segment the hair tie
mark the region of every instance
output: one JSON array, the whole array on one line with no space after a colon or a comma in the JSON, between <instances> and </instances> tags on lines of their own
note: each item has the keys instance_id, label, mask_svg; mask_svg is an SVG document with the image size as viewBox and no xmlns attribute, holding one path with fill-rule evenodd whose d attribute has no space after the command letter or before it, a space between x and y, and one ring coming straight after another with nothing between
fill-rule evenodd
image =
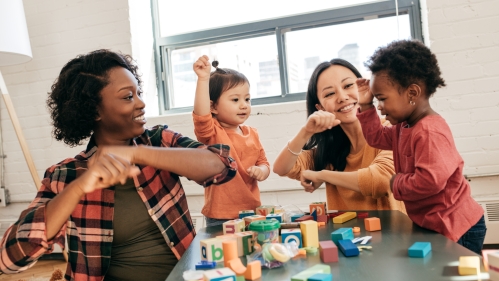
<instances>
[{"instance_id":1,"label":"hair tie","mask_svg":"<svg viewBox=\"0 0 499 281\"><path fill-rule=\"evenodd\" d=\"M212 66L215 67L216 71L220 72L218 73L226 74L226 71L218 67L219 63L217 60L215 60L212 62Z\"/></svg>"}]
</instances>

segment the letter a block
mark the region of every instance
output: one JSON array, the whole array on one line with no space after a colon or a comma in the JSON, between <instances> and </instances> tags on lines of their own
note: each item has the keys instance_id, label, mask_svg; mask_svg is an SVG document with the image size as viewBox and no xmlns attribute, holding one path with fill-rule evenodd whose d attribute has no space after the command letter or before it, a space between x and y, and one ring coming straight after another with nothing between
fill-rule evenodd
<instances>
[{"instance_id":1,"label":"letter a block","mask_svg":"<svg viewBox=\"0 0 499 281\"><path fill-rule=\"evenodd\" d=\"M244 232L245 227L245 223L244 220L240 219L236 219L234 220L230 220L226 222L223 223L223 233L226 234L233 234L237 232Z\"/></svg>"},{"instance_id":2,"label":"letter a block","mask_svg":"<svg viewBox=\"0 0 499 281\"><path fill-rule=\"evenodd\" d=\"M327 215L327 213L326 202L315 202L311 203L309 207L310 207L310 214L314 213L312 212L315 211L316 211L317 216L322 215Z\"/></svg>"},{"instance_id":3,"label":"letter a block","mask_svg":"<svg viewBox=\"0 0 499 281\"><path fill-rule=\"evenodd\" d=\"M377 231L381 230L381 228L380 219L376 217L370 217L372 218L367 218L364 220L365 224L365 229L368 231Z\"/></svg>"},{"instance_id":4,"label":"letter a block","mask_svg":"<svg viewBox=\"0 0 499 281\"><path fill-rule=\"evenodd\" d=\"M282 243L290 243L291 241L295 241L297 244L298 248L301 248L302 246L302 237L301 230L296 228L292 228L294 229L281 229L281 239Z\"/></svg>"},{"instance_id":5,"label":"letter a block","mask_svg":"<svg viewBox=\"0 0 499 281\"><path fill-rule=\"evenodd\" d=\"M200 242L201 248L201 260L214 261L216 262L223 261L223 253L222 240L217 238L212 238L210 239L201 240Z\"/></svg>"},{"instance_id":6,"label":"letter a block","mask_svg":"<svg viewBox=\"0 0 499 281\"><path fill-rule=\"evenodd\" d=\"M316 221L302 221L304 222L300 222L300 228L302 233L303 245L305 247L314 247L318 248L319 247L318 238L318 226Z\"/></svg>"}]
</instances>

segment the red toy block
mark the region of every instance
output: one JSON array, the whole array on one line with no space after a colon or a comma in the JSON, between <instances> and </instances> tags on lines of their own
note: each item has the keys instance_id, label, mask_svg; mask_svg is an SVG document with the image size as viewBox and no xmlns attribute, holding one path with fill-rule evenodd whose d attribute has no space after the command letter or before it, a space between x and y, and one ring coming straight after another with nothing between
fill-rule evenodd
<instances>
[{"instance_id":1,"label":"red toy block","mask_svg":"<svg viewBox=\"0 0 499 281\"><path fill-rule=\"evenodd\" d=\"M335 212L337 213L332 213L328 214L328 218L331 218L329 219L336 217L345 213L346 212Z\"/></svg>"},{"instance_id":2,"label":"red toy block","mask_svg":"<svg viewBox=\"0 0 499 281\"><path fill-rule=\"evenodd\" d=\"M361 212L357 213L357 218L367 218L368 216L368 212Z\"/></svg>"},{"instance_id":3,"label":"red toy block","mask_svg":"<svg viewBox=\"0 0 499 281\"><path fill-rule=\"evenodd\" d=\"M380 219L376 217L370 217L372 218L367 218L364 220L365 224L365 229L368 231L377 231L381 230Z\"/></svg>"},{"instance_id":4,"label":"red toy block","mask_svg":"<svg viewBox=\"0 0 499 281\"><path fill-rule=\"evenodd\" d=\"M326 215L318 215L317 218L317 222L323 222L327 223L328 221L328 216Z\"/></svg>"},{"instance_id":5,"label":"red toy block","mask_svg":"<svg viewBox=\"0 0 499 281\"><path fill-rule=\"evenodd\" d=\"M310 220L314 220L312 216L310 215L306 215L304 216L303 216L295 220L295 222L300 222Z\"/></svg>"},{"instance_id":6,"label":"red toy block","mask_svg":"<svg viewBox=\"0 0 499 281\"><path fill-rule=\"evenodd\" d=\"M338 262L338 249L336 245L333 241L320 241L319 244L320 257L323 262L325 263Z\"/></svg>"}]
</instances>

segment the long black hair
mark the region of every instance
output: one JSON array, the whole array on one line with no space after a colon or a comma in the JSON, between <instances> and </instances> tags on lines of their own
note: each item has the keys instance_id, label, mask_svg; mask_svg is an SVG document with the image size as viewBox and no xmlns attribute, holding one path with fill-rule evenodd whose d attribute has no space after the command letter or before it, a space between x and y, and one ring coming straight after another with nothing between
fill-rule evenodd
<instances>
[{"instance_id":1,"label":"long black hair","mask_svg":"<svg viewBox=\"0 0 499 281\"><path fill-rule=\"evenodd\" d=\"M308 150L317 147L313 157L314 159L314 170L319 171L325 168L328 164L332 164L334 170L339 171L344 171L346 164L346 159L350 152L351 143L341 126L336 126L331 129L313 135L305 145L303 149ZM319 77L323 71L334 65L339 65L349 69L356 75L357 79L362 77L360 73L352 64L345 60L337 58L327 62L322 62L316 67L310 78L306 97L307 113L307 117L317 111L316 104L320 104L317 94L318 93L317 84Z\"/></svg>"}]
</instances>

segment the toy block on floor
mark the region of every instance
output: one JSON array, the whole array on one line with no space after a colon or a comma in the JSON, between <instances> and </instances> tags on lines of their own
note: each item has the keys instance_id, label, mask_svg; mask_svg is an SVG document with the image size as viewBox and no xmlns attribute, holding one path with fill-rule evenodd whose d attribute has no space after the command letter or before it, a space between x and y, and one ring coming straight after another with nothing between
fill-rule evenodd
<instances>
[{"instance_id":1,"label":"toy block on floor","mask_svg":"<svg viewBox=\"0 0 499 281\"><path fill-rule=\"evenodd\" d=\"M338 262L338 249L336 245L333 241L320 241L319 244L320 257L323 262L325 263Z\"/></svg>"},{"instance_id":2,"label":"toy block on floor","mask_svg":"<svg viewBox=\"0 0 499 281\"><path fill-rule=\"evenodd\" d=\"M299 217L301 218L295 219L294 223L295 222L300 222L307 221L311 220L312 221L314 220L312 216L310 215L305 215L303 216Z\"/></svg>"},{"instance_id":3,"label":"toy block on floor","mask_svg":"<svg viewBox=\"0 0 499 281\"><path fill-rule=\"evenodd\" d=\"M232 234L238 232L244 232L245 228L245 224L244 220L240 219L236 219L234 220L230 220L223 223L223 233L226 234Z\"/></svg>"},{"instance_id":4,"label":"toy block on floor","mask_svg":"<svg viewBox=\"0 0 499 281\"><path fill-rule=\"evenodd\" d=\"M265 220L266 218L265 216L259 215L253 215L251 216L247 216L243 218L244 222L245 222L245 226L248 226L251 222L261 220Z\"/></svg>"},{"instance_id":5,"label":"toy block on floor","mask_svg":"<svg viewBox=\"0 0 499 281\"><path fill-rule=\"evenodd\" d=\"M239 219L243 219L244 217L249 216L255 215L255 212L252 210L241 210L243 211L239 211Z\"/></svg>"},{"instance_id":6,"label":"toy block on floor","mask_svg":"<svg viewBox=\"0 0 499 281\"><path fill-rule=\"evenodd\" d=\"M268 205L263 205L261 206L256 208L256 215L266 216L274 213L274 206Z\"/></svg>"},{"instance_id":7,"label":"toy block on floor","mask_svg":"<svg viewBox=\"0 0 499 281\"><path fill-rule=\"evenodd\" d=\"M429 242L416 242L408 249L408 253L409 257L413 257L424 258L431 250L431 243Z\"/></svg>"},{"instance_id":8,"label":"toy block on floor","mask_svg":"<svg viewBox=\"0 0 499 281\"><path fill-rule=\"evenodd\" d=\"M289 218L290 222L295 222L296 220L297 219L303 216L303 214L293 214L295 215L291 215Z\"/></svg>"},{"instance_id":9,"label":"toy block on floor","mask_svg":"<svg viewBox=\"0 0 499 281\"><path fill-rule=\"evenodd\" d=\"M282 229L281 232L282 243L291 243L289 242L294 241L297 243L299 249L300 248L302 247L302 237L301 230L296 228L293 229Z\"/></svg>"},{"instance_id":10,"label":"toy block on floor","mask_svg":"<svg viewBox=\"0 0 499 281\"><path fill-rule=\"evenodd\" d=\"M318 238L318 229L317 222L313 221L304 221L300 223L300 230L301 228L303 246L306 247L314 247L318 248L319 247Z\"/></svg>"},{"instance_id":11,"label":"toy block on floor","mask_svg":"<svg viewBox=\"0 0 499 281\"><path fill-rule=\"evenodd\" d=\"M346 257L357 256L358 256L360 252L356 245L350 240L339 240L338 242L338 246L341 251Z\"/></svg>"},{"instance_id":12,"label":"toy block on floor","mask_svg":"<svg viewBox=\"0 0 499 281\"><path fill-rule=\"evenodd\" d=\"M356 216L356 212L346 212L342 214L333 218L333 223L344 223L355 218Z\"/></svg>"},{"instance_id":13,"label":"toy block on floor","mask_svg":"<svg viewBox=\"0 0 499 281\"><path fill-rule=\"evenodd\" d=\"M376 217L369 217L371 218L366 218L364 221L365 225L365 229L368 231L377 231L381 230L381 228L380 219Z\"/></svg>"},{"instance_id":14,"label":"toy block on floor","mask_svg":"<svg viewBox=\"0 0 499 281\"><path fill-rule=\"evenodd\" d=\"M247 269L242 263L240 258L235 258L237 259L233 259L228 262L227 263L227 267L234 271L237 276L244 275Z\"/></svg>"},{"instance_id":15,"label":"toy block on floor","mask_svg":"<svg viewBox=\"0 0 499 281\"><path fill-rule=\"evenodd\" d=\"M315 210L317 215L327 215L327 213L326 202L312 202L309 206L311 215Z\"/></svg>"},{"instance_id":16,"label":"toy block on floor","mask_svg":"<svg viewBox=\"0 0 499 281\"><path fill-rule=\"evenodd\" d=\"M331 269L329 265L319 264L317 264L313 266L291 277L291 281L307 281L309 277L310 277L318 273L324 273L329 274L331 273Z\"/></svg>"},{"instance_id":17,"label":"toy block on floor","mask_svg":"<svg viewBox=\"0 0 499 281\"><path fill-rule=\"evenodd\" d=\"M331 233L331 239L337 246L339 240L353 240L354 238L352 228L340 228Z\"/></svg>"},{"instance_id":18,"label":"toy block on floor","mask_svg":"<svg viewBox=\"0 0 499 281\"><path fill-rule=\"evenodd\" d=\"M236 281L236 276L234 272L231 269L227 268L218 268L216 269L208 270L203 273L204 281Z\"/></svg>"},{"instance_id":19,"label":"toy block on floor","mask_svg":"<svg viewBox=\"0 0 499 281\"><path fill-rule=\"evenodd\" d=\"M326 273L317 273L308 278L307 281L332 281L333 279L333 278L332 274Z\"/></svg>"},{"instance_id":20,"label":"toy block on floor","mask_svg":"<svg viewBox=\"0 0 499 281\"><path fill-rule=\"evenodd\" d=\"M317 215L317 222L322 222L327 223L328 219L328 216L326 215Z\"/></svg>"},{"instance_id":21,"label":"toy block on floor","mask_svg":"<svg viewBox=\"0 0 499 281\"><path fill-rule=\"evenodd\" d=\"M499 249L485 249L481 251L482 253L482 259L484 266L484 270L488 272L489 271L488 262L488 254L491 253L498 253L499 255Z\"/></svg>"},{"instance_id":22,"label":"toy block on floor","mask_svg":"<svg viewBox=\"0 0 499 281\"><path fill-rule=\"evenodd\" d=\"M491 280L499 280L499 251L491 253L489 253L487 254L488 258L488 263L489 275Z\"/></svg>"},{"instance_id":23,"label":"toy block on floor","mask_svg":"<svg viewBox=\"0 0 499 281\"><path fill-rule=\"evenodd\" d=\"M245 231L247 232L242 232L234 234L237 237L238 241L238 250L239 256L242 256L247 255L253 253L254 250L253 245L254 247L253 242L255 237L255 233L252 231Z\"/></svg>"},{"instance_id":24,"label":"toy block on floor","mask_svg":"<svg viewBox=\"0 0 499 281\"><path fill-rule=\"evenodd\" d=\"M346 212L332 212L332 213L328 211L328 217L332 219L333 218L341 215L345 213Z\"/></svg>"},{"instance_id":25,"label":"toy block on floor","mask_svg":"<svg viewBox=\"0 0 499 281\"><path fill-rule=\"evenodd\" d=\"M358 212L357 214L357 218L367 218L368 216L368 212Z\"/></svg>"},{"instance_id":26,"label":"toy block on floor","mask_svg":"<svg viewBox=\"0 0 499 281\"><path fill-rule=\"evenodd\" d=\"M206 269L211 269L216 267L216 262L202 261L201 261L195 265L195 268L196 270L201 269L201 270Z\"/></svg>"},{"instance_id":27,"label":"toy block on floor","mask_svg":"<svg viewBox=\"0 0 499 281\"><path fill-rule=\"evenodd\" d=\"M226 241L222 241L222 246L224 258L224 266L229 268L228 263L229 261L235 259L239 259L238 257L237 240L224 240Z\"/></svg>"},{"instance_id":28,"label":"toy block on floor","mask_svg":"<svg viewBox=\"0 0 499 281\"><path fill-rule=\"evenodd\" d=\"M478 256L461 256L459 259L458 271L459 275L479 275L480 273L480 260ZM489 263L489 267L490 269L490 265Z\"/></svg>"},{"instance_id":29,"label":"toy block on floor","mask_svg":"<svg viewBox=\"0 0 499 281\"><path fill-rule=\"evenodd\" d=\"M280 224L281 223L283 222L283 215L281 214L270 214L266 216L266 218L267 220L274 219L278 220Z\"/></svg>"},{"instance_id":30,"label":"toy block on floor","mask_svg":"<svg viewBox=\"0 0 499 281\"><path fill-rule=\"evenodd\" d=\"M317 212L315 209L314 211L309 214L313 217L314 222L315 221L317 221Z\"/></svg>"},{"instance_id":31,"label":"toy block on floor","mask_svg":"<svg viewBox=\"0 0 499 281\"><path fill-rule=\"evenodd\" d=\"M211 238L209 239L202 240L200 241L201 251L201 260L212 261L218 262L223 260L223 255L222 240L217 238Z\"/></svg>"},{"instance_id":32,"label":"toy block on floor","mask_svg":"<svg viewBox=\"0 0 499 281\"><path fill-rule=\"evenodd\" d=\"M247 264L246 271L244 275L245 279L248 280L255 280L261 277L261 263L258 259Z\"/></svg>"}]
</instances>

